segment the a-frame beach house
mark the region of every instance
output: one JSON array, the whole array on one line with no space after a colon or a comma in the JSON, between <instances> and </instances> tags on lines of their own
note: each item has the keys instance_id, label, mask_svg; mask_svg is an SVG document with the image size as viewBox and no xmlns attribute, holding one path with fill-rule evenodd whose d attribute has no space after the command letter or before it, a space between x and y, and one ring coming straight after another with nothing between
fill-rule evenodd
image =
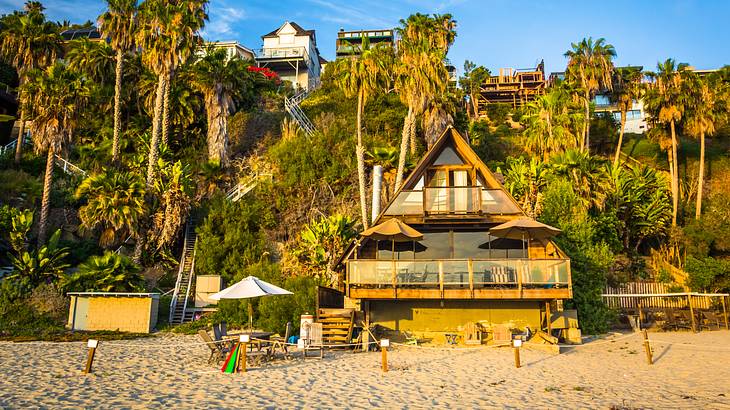
<instances>
[{"instance_id":1,"label":"a-frame beach house","mask_svg":"<svg viewBox=\"0 0 730 410\"><path fill-rule=\"evenodd\" d=\"M424 332L454 332L469 322L508 324L513 328L529 327L534 330L546 326L546 314L557 301L572 298L570 260L549 238L532 238L528 229L523 236L491 234L490 229L507 222L516 221L520 224L538 224L526 216L517 203L456 130L449 127L426 154L373 224L378 225L395 218L421 235L414 241L400 235L393 241L382 235L360 238L347 249L340 265L346 307L351 307L364 312L366 322L393 331Z\"/></svg>"}]
</instances>

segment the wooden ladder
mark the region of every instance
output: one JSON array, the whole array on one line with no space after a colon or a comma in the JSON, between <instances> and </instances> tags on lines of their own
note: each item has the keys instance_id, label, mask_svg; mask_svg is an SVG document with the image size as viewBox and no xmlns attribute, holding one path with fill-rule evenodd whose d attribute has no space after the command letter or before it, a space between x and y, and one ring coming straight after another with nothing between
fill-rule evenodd
<instances>
[{"instance_id":1,"label":"wooden ladder","mask_svg":"<svg viewBox=\"0 0 730 410\"><path fill-rule=\"evenodd\" d=\"M355 313L355 309L343 309L321 308L318 311L317 322L322 324L322 336L324 344L347 344L351 341L354 325Z\"/></svg>"}]
</instances>

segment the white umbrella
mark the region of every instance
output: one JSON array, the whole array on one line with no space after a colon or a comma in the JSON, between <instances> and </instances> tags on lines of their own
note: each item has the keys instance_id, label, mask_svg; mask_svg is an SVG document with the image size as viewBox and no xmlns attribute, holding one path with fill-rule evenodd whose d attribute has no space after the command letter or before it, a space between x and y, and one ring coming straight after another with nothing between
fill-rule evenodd
<instances>
[{"instance_id":1,"label":"white umbrella","mask_svg":"<svg viewBox=\"0 0 730 410\"><path fill-rule=\"evenodd\" d=\"M291 295L291 292L259 279L253 276L249 276L233 285L210 296L211 300L232 299L243 299L274 295ZM252 317L253 315L252 306L249 302L249 330L252 331Z\"/></svg>"},{"instance_id":2,"label":"white umbrella","mask_svg":"<svg viewBox=\"0 0 730 410\"><path fill-rule=\"evenodd\" d=\"M249 276L233 285L210 296L210 299L214 300L229 299L242 299L273 295L290 295L293 293L286 290L259 279L253 276Z\"/></svg>"}]
</instances>

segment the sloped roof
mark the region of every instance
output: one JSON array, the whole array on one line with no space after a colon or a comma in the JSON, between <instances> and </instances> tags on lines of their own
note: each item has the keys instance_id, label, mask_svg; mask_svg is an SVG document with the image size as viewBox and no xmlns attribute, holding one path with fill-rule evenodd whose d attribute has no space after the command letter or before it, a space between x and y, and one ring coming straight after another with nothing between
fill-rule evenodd
<instances>
[{"instance_id":1,"label":"sloped roof","mask_svg":"<svg viewBox=\"0 0 730 410\"><path fill-rule=\"evenodd\" d=\"M60 33L61 37L66 41L83 38L87 38L91 40L97 40L101 39L101 34L96 27L92 26L92 27L65 30Z\"/></svg>"},{"instance_id":2,"label":"sloped roof","mask_svg":"<svg viewBox=\"0 0 730 410\"><path fill-rule=\"evenodd\" d=\"M268 38L277 37L279 32L286 24L290 24L296 31L296 36L311 36L316 44L315 30L304 30L301 26L294 22L287 22L289 21L283 23L280 27L267 34L263 35L262 38Z\"/></svg>"},{"instance_id":3,"label":"sloped roof","mask_svg":"<svg viewBox=\"0 0 730 410\"><path fill-rule=\"evenodd\" d=\"M506 189L495 175L478 156L457 130L450 126L446 129L429 150L417 164L412 172L405 180L397 191L393 194L389 203L383 207L381 212L374 224L381 223L384 216L403 190L411 190L415 188L422 176L424 176L428 168L433 165L446 150L454 151L457 156L461 158L467 163L475 167L484 180L485 188L490 189L498 189L503 191L506 198L514 204L516 208L520 210L521 217L526 215L520 206ZM453 146L454 150L450 149Z\"/></svg>"}]
</instances>

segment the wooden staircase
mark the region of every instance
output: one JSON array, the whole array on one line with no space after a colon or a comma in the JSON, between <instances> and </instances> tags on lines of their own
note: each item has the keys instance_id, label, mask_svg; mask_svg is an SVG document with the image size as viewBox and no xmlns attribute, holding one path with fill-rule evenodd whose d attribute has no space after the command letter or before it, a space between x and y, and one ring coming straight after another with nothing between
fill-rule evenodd
<instances>
[{"instance_id":1,"label":"wooden staircase","mask_svg":"<svg viewBox=\"0 0 730 410\"><path fill-rule=\"evenodd\" d=\"M191 216L186 223L185 234L182 256L175 288L171 302L170 309L169 324L180 324L192 320L194 312L188 309L188 304L192 291L194 274L195 256L195 247L197 240L197 235L195 231L196 220Z\"/></svg>"},{"instance_id":2,"label":"wooden staircase","mask_svg":"<svg viewBox=\"0 0 730 410\"><path fill-rule=\"evenodd\" d=\"M323 343L332 345L341 344L347 344L351 342L354 324L355 314L355 309L342 309L320 308L317 315L317 322L322 324L322 335Z\"/></svg>"}]
</instances>

